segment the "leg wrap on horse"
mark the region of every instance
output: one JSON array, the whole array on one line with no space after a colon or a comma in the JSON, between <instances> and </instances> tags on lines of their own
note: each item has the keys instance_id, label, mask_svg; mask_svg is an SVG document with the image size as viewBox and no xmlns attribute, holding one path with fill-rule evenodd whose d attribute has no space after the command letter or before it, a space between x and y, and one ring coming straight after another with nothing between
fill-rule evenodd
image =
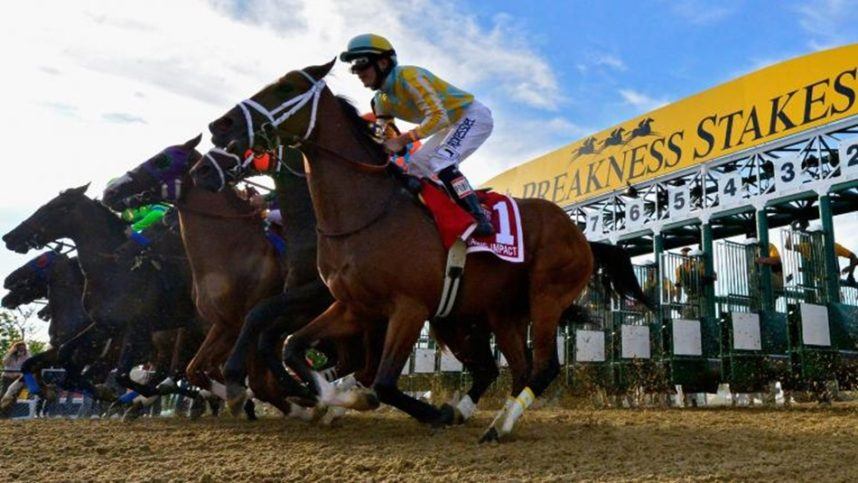
<instances>
[{"instance_id":1,"label":"leg wrap on horse","mask_svg":"<svg viewBox=\"0 0 858 483\"><path fill-rule=\"evenodd\" d=\"M32 394L37 395L40 393L40 387L37 382L34 376L31 372L24 372L22 377L24 382L27 387L28 391Z\"/></svg>"}]
</instances>

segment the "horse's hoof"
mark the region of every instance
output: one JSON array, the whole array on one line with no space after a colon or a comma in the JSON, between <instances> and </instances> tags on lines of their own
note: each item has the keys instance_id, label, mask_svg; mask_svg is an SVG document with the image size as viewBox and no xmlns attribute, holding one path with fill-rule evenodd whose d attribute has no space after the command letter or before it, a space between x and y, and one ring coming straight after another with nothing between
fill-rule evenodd
<instances>
[{"instance_id":1,"label":"horse's hoof","mask_svg":"<svg viewBox=\"0 0 858 483\"><path fill-rule=\"evenodd\" d=\"M206 407L206 401L203 396L197 395L192 402L189 411L189 419L194 420L200 418L205 411Z\"/></svg>"},{"instance_id":2,"label":"horse's hoof","mask_svg":"<svg viewBox=\"0 0 858 483\"><path fill-rule=\"evenodd\" d=\"M241 385L233 383L227 383L227 405L233 417L238 417L244 408L244 404L247 399L247 390Z\"/></svg>"},{"instance_id":3,"label":"horse's hoof","mask_svg":"<svg viewBox=\"0 0 858 483\"><path fill-rule=\"evenodd\" d=\"M255 403L250 399L246 399L243 405L243 409L248 420L251 421L255 421L258 419L255 412Z\"/></svg>"},{"instance_id":4,"label":"horse's hoof","mask_svg":"<svg viewBox=\"0 0 858 483\"><path fill-rule=\"evenodd\" d=\"M374 390L366 388L356 388L349 391L349 393L346 399L347 403L343 406L358 411L368 411L377 409L380 405L380 401L377 394Z\"/></svg>"},{"instance_id":5,"label":"horse's hoof","mask_svg":"<svg viewBox=\"0 0 858 483\"><path fill-rule=\"evenodd\" d=\"M341 407L335 406L329 406L320 421L320 424L324 426L331 426L336 421L345 415L346 409Z\"/></svg>"},{"instance_id":6,"label":"horse's hoof","mask_svg":"<svg viewBox=\"0 0 858 483\"><path fill-rule=\"evenodd\" d=\"M135 401L126 411L123 415L122 421L127 422L133 421L139 418L141 414L141 404Z\"/></svg>"},{"instance_id":7,"label":"horse's hoof","mask_svg":"<svg viewBox=\"0 0 858 483\"><path fill-rule=\"evenodd\" d=\"M439 416L432 424L433 427L441 427L450 426L456 424L456 411L454 407L444 402L439 408Z\"/></svg>"},{"instance_id":8,"label":"horse's hoof","mask_svg":"<svg viewBox=\"0 0 858 483\"><path fill-rule=\"evenodd\" d=\"M212 398L207 401L211 412L213 417L217 417L220 413L221 405L221 400L219 399Z\"/></svg>"},{"instance_id":9,"label":"horse's hoof","mask_svg":"<svg viewBox=\"0 0 858 483\"><path fill-rule=\"evenodd\" d=\"M483 434L479 441L480 444L489 443L499 443L500 439L499 434L496 428L492 426Z\"/></svg>"},{"instance_id":10,"label":"horse's hoof","mask_svg":"<svg viewBox=\"0 0 858 483\"><path fill-rule=\"evenodd\" d=\"M286 397L286 401L300 406L309 408L314 407L319 403L318 399L311 399L306 397L298 396L290 396Z\"/></svg>"},{"instance_id":11,"label":"horse's hoof","mask_svg":"<svg viewBox=\"0 0 858 483\"><path fill-rule=\"evenodd\" d=\"M467 420L459 409L455 406L449 403L444 403L441 407L442 412L448 411L452 411L452 417L448 425L460 425L465 424Z\"/></svg>"}]
</instances>

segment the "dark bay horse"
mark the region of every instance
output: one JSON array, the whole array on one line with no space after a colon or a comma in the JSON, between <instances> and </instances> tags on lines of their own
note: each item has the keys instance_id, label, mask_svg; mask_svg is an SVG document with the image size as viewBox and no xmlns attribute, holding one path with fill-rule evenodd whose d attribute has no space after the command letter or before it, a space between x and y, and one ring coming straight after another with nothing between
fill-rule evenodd
<instances>
[{"instance_id":1,"label":"dark bay horse","mask_svg":"<svg viewBox=\"0 0 858 483\"><path fill-rule=\"evenodd\" d=\"M107 341L121 337L122 347L117 370L117 382L148 397L159 394L155 388L134 383L129 377L129 371L136 364L146 362L152 351L152 333L166 330L185 328L196 331L200 330L190 295L190 273L178 233L165 226L156 230L147 256L139 264L136 257L117 258L116 251L134 254L136 242L127 240L125 233L126 225L103 205L85 196L86 186L64 191L40 208L24 222L2 237L8 249L21 253L62 238L71 238L77 247L79 263L86 279L83 295L83 303L92 323L58 348L58 359L69 372L79 372L80 368L70 367L72 354L80 349L97 355ZM96 393L92 385L82 381L83 389Z\"/></svg>"},{"instance_id":2,"label":"dark bay horse","mask_svg":"<svg viewBox=\"0 0 858 483\"><path fill-rule=\"evenodd\" d=\"M174 203L179 213L182 239L192 272L193 288L197 310L213 325L186 372L193 384L205 388L224 382L221 368L241 331L245 316L256 303L281 292L287 272L264 233L260 213L232 190L216 193L195 187L190 179L189 170L202 156L196 149L201 137L195 137L184 144L168 147L109 185L103 194L104 203L117 210L155 202ZM298 383L285 370L279 357L278 334L266 338L251 351L243 353L242 363L248 363L250 387L256 397L274 405L285 414L304 415L307 411L287 401L288 389Z\"/></svg>"},{"instance_id":3,"label":"dark bay horse","mask_svg":"<svg viewBox=\"0 0 858 483\"><path fill-rule=\"evenodd\" d=\"M440 419L439 410L401 392L395 384L425 321L435 312L440 298L446 254L433 223L385 170L387 158L353 107L340 101L325 87L323 79L334 62L290 73L260 92L210 126L216 145L229 145L232 153L243 153L250 148L276 149L281 141L298 146L305 152L307 177L319 230L319 271L337 301L319 317L291 337L284 352L291 367L309 382L316 380L296 355L319 338L359 334L387 322L383 351L373 385L379 399L427 422ZM472 318L492 332L513 373L513 395L482 438L493 441L510 432L522 413L559 373L555 335L562 312L578 297L592 275L594 264L591 248L581 231L556 204L536 199L519 199L527 253L522 264L510 264L485 254L473 254L469 259L460 296L451 318ZM244 112L253 113L247 106L264 115L271 129L256 130L247 123ZM530 326L533 345L532 364L528 362L526 337Z\"/></svg>"},{"instance_id":4,"label":"dark bay horse","mask_svg":"<svg viewBox=\"0 0 858 483\"><path fill-rule=\"evenodd\" d=\"M2 306L11 309L41 299L48 299L47 316L49 320L48 330L50 347L45 351L27 359L20 370L31 377L30 384L38 383L40 369L56 361L57 349L60 345L89 324L90 320L83 307L81 299L84 281L77 259L52 251L47 251L34 258L8 275L4 281L4 287L10 292L2 299ZM23 382L4 394L0 409L6 409L24 386ZM75 364L82 368L88 358L81 354L75 354ZM70 377L66 382L73 384Z\"/></svg>"},{"instance_id":5,"label":"dark bay horse","mask_svg":"<svg viewBox=\"0 0 858 483\"><path fill-rule=\"evenodd\" d=\"M38 256L6 277L4 285L10 292L3 300L3 307L14 308L41 298L47 299L49 325L48 330L50 347L45 351L27 359L21 369L24 378L30 377L29 382L14 385L4 394L0 409L5 409L14 399L22 387L40 383L40 368L58 363L58 348L91 323L82 301L84 278L76 258L70 258L63 254L50 251ZM153 333L151 361L155 367L170 367L173 375L178 364L189 359L184 352L188 344L178 339L177 329ZM86 373L88 378L97 381L103 381L107 378L110 368L114 367L119 353L116 344L107 343L100 352L94 353L87 348L80 348L73 353L71 365L76 368L88 367ZM76 390L85 385L80 383L80 375L74 370L68 370L66 379L59 385L68 390ZM36 393L42 392L40 387L30 391Z\"/></svg>"}]
</instances>

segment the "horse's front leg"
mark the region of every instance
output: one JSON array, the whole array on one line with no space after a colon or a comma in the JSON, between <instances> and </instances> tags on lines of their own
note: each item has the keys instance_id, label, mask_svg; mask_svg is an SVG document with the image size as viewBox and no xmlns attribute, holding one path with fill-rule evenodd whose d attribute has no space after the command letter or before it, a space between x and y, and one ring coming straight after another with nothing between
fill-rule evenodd
<instances>
[{"instance_id":1,"label":"horse's front leg","mask_svg":"<svg viewBox=\"0 0 858 483\"><path fill-rule=\"evenodd\" d=\"M332 385L325 380L323 376L311 370L304 357L305 351L320 339L336 339L341 340L359 334L364 330L360 322L346 307L343 303L337 301L314 320L288 337L283 352L284 363L298 375L311 389L299 385L298 397L305 400L316 401L318 395L327 400L333 391ZM369 406L378 406L376 401Z\"/></svg>"},{"instance_id":2,"label":"horse's front leg","mask_svg":"<svg viewBox=\"0 0 858 483\"><path fill-rule=\"evenodd\" d=\"M429 315L428 311L425 306L416 301L404 300L398 302L388 323L381 359L373 386L381 402L398 408L421 422L436 425L449 424L452 420L452 414L440 410L432 405L409 396L398 389L397 382L404 366L418 338L422 328Z\"/></svg>"},{"instance_id":3,"label":"horse's front leg","mask_svg":"<svg viewBox=\"0 0 858 483\"><path fill-rule=\"evenodd\" d=\"M284 292L260 301L246 315L238 338L226 363L224 370L225 381L227 388L227 404L235 416L242 409L246 397L245 378L248 374L247 366L248 358L261 332L274 323L275 319L288 308L288 297Z\"/></svg>"}]
</instances>

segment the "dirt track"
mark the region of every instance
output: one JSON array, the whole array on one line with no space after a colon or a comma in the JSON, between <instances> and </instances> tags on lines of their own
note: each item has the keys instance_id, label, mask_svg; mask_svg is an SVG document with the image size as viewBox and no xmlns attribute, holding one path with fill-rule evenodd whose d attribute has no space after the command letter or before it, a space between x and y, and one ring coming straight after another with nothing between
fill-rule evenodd
<instances>
[{"instance_id":1,"label":"dirt track","mask_svg":"<svg viewBox=\"0 0 858 483\"><path fill-rule=\"evenodd\" d=\"M134 422L84 420L80 421L58 420L0 421L0 480L77 480L86 479L227 481L235 479L380 480L449 479L471 480L576 479L599 480L694 480L755 479L797 481L858 481L858 407L852 405L833 408L669 410L590 410L544 409L527 414L514 440L498 446L479 446L475 443L492 414L483 410L468 426L434 432L393 411L349 415L337 428L317 428L294 420L266 419L253 423L227 418L199 420L145 419Z\"/></svg>"}]
</instances>

